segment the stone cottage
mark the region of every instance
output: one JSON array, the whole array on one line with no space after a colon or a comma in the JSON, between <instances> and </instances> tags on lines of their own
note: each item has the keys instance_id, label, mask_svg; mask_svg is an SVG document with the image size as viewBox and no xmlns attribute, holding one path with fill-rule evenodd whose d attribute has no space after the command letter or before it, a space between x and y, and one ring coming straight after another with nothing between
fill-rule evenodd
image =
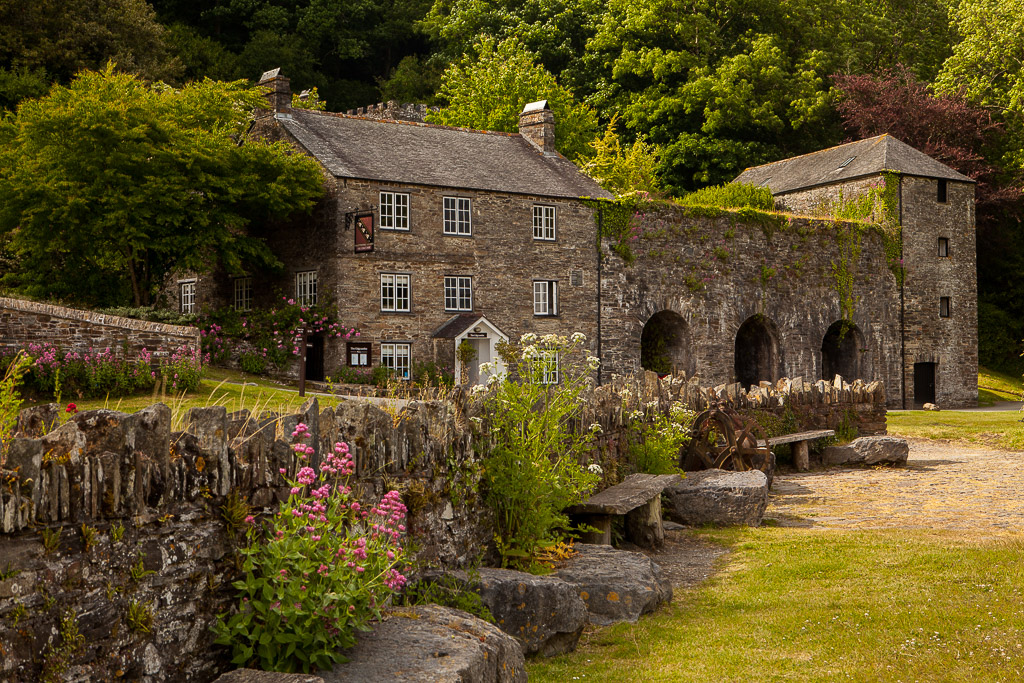
<instances>
[{"instance_id":1,"label":"stone cottage","mask_svg":"<svg viewBox=\"0 0 1024 683\"><path fill-rule=\"evenodd\" d=\"M499 361L496 344L531 331L536 334L584 332L591 341L596 338L597 261L593 211L580 198L610 198L609 194L555 150L554 117L544 100L527 106L520 116L519 133L487 132L375 117L292 109L289 79L275 72L266 73L259 84L267 89L271 106L257 117L251 134L286 141L322 163L328 193L312 217L302 217L285 226L274 226L263 234L288 269L283 276L183 278L177 288L178 303L245 306L271 303L276 293L283 292L301 302L335 301L341 321L360 330L360 338L343 341L311 338L307 370L313 380L343 363L357 368L384 365L407 379L418 362L433 361L454 370L457 381L481 381L478 369L482 362ZM455 349L464 341L473 347L476 357L464 368L455 361Z\"/></svg>"},{"instance_id":2,"label":"stone cottage","mask_svg":"<svg viewBox=\"0 0 1024 683\"><path fill-rule=\"evenodd\" d=\"M623 258L600 228L607 213L594 198L612 198L554 149L554 117L543 101L526 106L515 135L423 124L424 108L387 105L341 114L291 108L290 81L275 71L263 75L270 106L259 114L251 134L286 142L321 162L328 194L311 216L264 228L262 235L287 266L284 275L182 277L174 292L179 306L271 304L281 292L302 302L334 301L341 320L361 331L359 340L310 339L308 371L314 380L342 365L361 368L383 365L408 378L418 362L431 361L455 370L458 382L480 382L479 364L497 359L497 344L525 333L586 333L590 351L602 359L598 382L644 369L681 370L709 385L774 381L781 378L882 380L890 408L936 402L948 408L976 402L977 338L973 181L887 135L749 169L736 180L770 188L788 215L754 218L741 213L694 210L664 201L642 206L632 218L634 260ZM829 217L863 198L879 206L899 240ZM472 347L474 359L464 368L454 360L460 344ZM642 350L658 347L663 362L652 364Z\"/></svg>"}]
</instances>

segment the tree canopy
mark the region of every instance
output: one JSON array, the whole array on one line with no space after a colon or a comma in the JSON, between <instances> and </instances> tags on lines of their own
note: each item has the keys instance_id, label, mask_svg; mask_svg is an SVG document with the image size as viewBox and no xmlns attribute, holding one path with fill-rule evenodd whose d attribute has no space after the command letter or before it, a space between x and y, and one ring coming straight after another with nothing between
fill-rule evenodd
<instances>
[{"instance_id":1,"label":"tree canopy","mask_svg":"<svg viewBox=\"0 0 1024 683\"><path fill-rule=\"evenodd\" d=\"M67 86L55 86L47 97L24 101L15 114L0 122L0 192L7 198L0 210L0 232L5 235L16 268L5 275L5 283L29 295L92 305L115 305L131 299L137 306L151 303L166 274L174 268L204 270L219 267L238 274L249 264L274 265L278 261L262 242L246 235L251 222L310 209L323 190L319 166L307 156L290 154L284 145L253 141L237 144L262 93L239 84L205 80L177 90L160 83L149 85L132 75L117 73L112 65L99 72L84 71Z\"/></svg>"}]
</instances>

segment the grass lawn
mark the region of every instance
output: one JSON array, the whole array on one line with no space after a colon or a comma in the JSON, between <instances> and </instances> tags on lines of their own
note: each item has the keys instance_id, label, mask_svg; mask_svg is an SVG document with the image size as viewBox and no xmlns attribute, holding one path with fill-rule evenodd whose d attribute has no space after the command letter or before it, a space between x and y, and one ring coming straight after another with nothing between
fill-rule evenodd
<instances>
[{"instance_id":1,"label":"grass lawn","mask_svg":"<svg viewBox=\"0 0 1024 683\"><path fill-rule=\"evenodd\" d=\"M634 624L622 624L585 635L576 653L528 663L530 681L843 681L1024 681L1024 537L979 541L953 534L874 531L818 530L764 527L704 531L709 539L729 545L734 552L724 558L723 570L701 587L677 595L671 606Z\"/></svg>"},{"instance_id":2,"label":"grass lawn","mask_svg":"<svg viewBox=\"0 0 1024 683\"><path fill-rule=\"evenodd\" d=\"M283 413L294 413L312 396L317 396L321 407L337 405L339 397L308 392L305 398L299 397L297 389L284 386L275 382L234 371L206 366L200 388L196 391L181 395L165 394L149 394L120 398L96 399L77 399L65 396L63 402L74 401L79 410L107 408L124 412L134 412L158 402L166 403L172 410L172 429L181 429L184 417L190 408L223 405L230 413L245 408L256 413L267 411Z\"/></svg>"},{"instance_id":3,"label":"grass lawn","mask_svg":"<svg viewBox=\"0 0 1024 683\"><path fill-rule=\"evenodd\" d=\"M978 401L980 406L988 406L1000 401L1020 401L1024 388L1021 377L990 370L979 366L979 392Z\"/></svg>"}]
</instances>

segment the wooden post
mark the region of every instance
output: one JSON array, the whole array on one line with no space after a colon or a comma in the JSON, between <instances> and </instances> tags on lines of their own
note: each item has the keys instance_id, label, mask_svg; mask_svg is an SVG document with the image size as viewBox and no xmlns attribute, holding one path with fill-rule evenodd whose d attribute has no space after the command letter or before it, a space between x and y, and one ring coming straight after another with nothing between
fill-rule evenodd
<instances>
[{"instance_id":1,"label":"wooden post","mask_svg":"<svg viewBox=\"0 0 1024 683\"><path fill-rule=\"evenodd\" d=\"M798 472L805 472L809 470L809 442L805 440L793 442L792 446L794 458L794 463Z\"/></svg>"},{"instance_id":2,"label":"wooden post","mask_svg":"<svg viewBox=\"0 0 1024 683\"><path fill-rule=\"evenodd\" d=\"M307 341L307 333L305 327L301 327L297 329L300 339L299 345L300 349L299 384L299 396L304 398L305 394L306 371Z\"/></svg>"}]
</instances>

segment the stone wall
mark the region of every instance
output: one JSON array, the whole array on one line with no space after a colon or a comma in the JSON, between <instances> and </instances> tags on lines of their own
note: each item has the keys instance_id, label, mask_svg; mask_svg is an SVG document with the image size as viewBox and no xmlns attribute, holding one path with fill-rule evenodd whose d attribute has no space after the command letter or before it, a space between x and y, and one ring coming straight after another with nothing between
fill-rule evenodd
<instances>
[{"instance_id":1,"label":"stone wall","mask_svg":"<svg viewBox=\"0 0 1024 683\"><path fill-rule=\"evenodd\" d=\"M642 207L633 222L635 238L629 244L636 262L625 260L605 241L601 293L601 349L603 377L633 374L641 370L641 347L645 326L657 315L668 322L675 339L666 341L675 369L699 378L703 385L731 384L742 379L737 374L738 335L742 327L759 330L764 343L757 380L776 381L784 377L803 377L806 381L832 380L835 374L823 362L823 345L830 328L843 319L842 300L836 278L836 267L843 262L836 222L805 218L765 217L759 220L725 212L703 216L685 207L666 204ZM900 346L899 291L880 236L869 229L861 238L857 257L845 259L855 327L842 335L852 372L841 372L846 376L883 382L891 404L900 394ZM858 226L838 224L845 232Z\"/></svg>"},{"instance_id":2,"label":"stone wall","mask_svg":"<svg viewBox=\"0 0 1024 683\"><path fill-rule=\"evenodd\" d=\"M231 604L237 569L234 550L240 540L224 511L231 493L258 510L271 511L287 494L276 473L283 467L293 476L297 465L287 437L299 420L309 425L318 454L338 440L349 442L357 465L356 488L364 500L377 500L388 487L400 489L410 510L409 525L421 560L452 566L477 560L490 541L486 514L476 500L475 456L457 404L411 403L401 412L364 402L348 402L320 411L314 399L298 414L285 416L230 414L221 407L190 410L182 432L171 431L171 409L159 404L133 415L104 410L81 412L43 436L26 436L13 440L0 491L0 680L33 681L65 663L67 680L205 681L229 666L208 629L217 615ZM38 435L59 416L55 406L23 412L21 424L26 433ZM74 628L86 637L83 646L66 656L60 653ZM131 609L148 611L153 620L146 631L129 617Z\"/></svg>"},{"instance_id":3,"label":"stone wall","mask_svg":"<svg viewBox=\"0 0 1024 683\"><path fill-rule=\"evenodd\" d=\"M199 348L200 340L198 328L149 322L41 303L0 297L0 348L22 348L31 343L56 345L62 349L79 351L110 348L116 353L126 350L133 355L144 348L159 356L182 346Z\"/></svg>"}]
</instances>

